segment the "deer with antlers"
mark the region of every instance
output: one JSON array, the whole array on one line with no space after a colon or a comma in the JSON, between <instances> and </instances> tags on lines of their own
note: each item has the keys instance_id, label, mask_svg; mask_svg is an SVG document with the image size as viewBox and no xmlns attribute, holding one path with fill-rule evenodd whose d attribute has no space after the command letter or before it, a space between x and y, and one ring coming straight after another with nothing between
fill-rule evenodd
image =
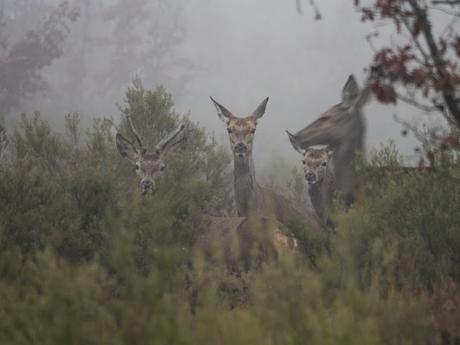
<instances>
[{"instance_id":1,"label":"deer with antlers","mask_svg":"<svg viewBox=\"0 0 460 345\"><path fill-rule=\"evenodd\" d=\"M326 145L333 151L332 158L334 168L334 172L337 190L342 196L345 202L349 207L353 202L353 193L356 183L356 179L354 169L354 162L358 154L364 153L364 146L365 126L362 109L368 101L370 97L370 90L366 86L362 91L359 87L353 75L350 75L343 88L342 93L342 101L325 112L317 119L303 129L294 134L287 132L292 145L297 149L306 150L311 146L320 145Z\"/></svg>"},{"instance_id":2,"label":"deer with antlers","mask_svg":"<svg viewBox=\"0 0 460 345\"><path fill-rule=\"evenodd\" d=\"M259 226L266 229L271 220L265 219L259 219L254 223L246 217L221 217L209 215L204 215L208 231L201 235L197 242L198 247L204 250L208 257L213 255L213 250L216 245L223 248L224 260L230 271L239 273L242 265L244 271L254 266L254 258L258 263L264 255L277 256L281 248L296 243L283 233L275 231L274 237L277 242L272 246L270 242L254 233L253 228ZM140 183L140 191L144 195L149 192L153 194L156 190L157 181L165 170L166 166L164 159L165 154L177 148L185 139L184 125L180 126L157 145L153 152L149 152L144 148L143 141L133 123L131 116L127 114L127 123L137 143L136 146L118 132L116 136L116 144L118 151L122 156L135 164ZM237 239L239 245L236 253L231 247L232 238ZM259 248L258 253L261 255L254 255L254 248Z\"/></svg>"},{"instance_id":3,"label":"deer with antlers","mask_svg":"<svg viewBox=\"0 0 460 345\"><path fill-rule=\"evenodd\" d=\"M181 124L176 130L157 144L154 152L148 152L144 146L143 141L134 126L131 115L127 115L127 120L129 127L137 142L137 147L127 139L119 133L116 134L116 144L119 154L131 162L135 164L136 173L140 180L139 184L142 193L145 194L149 192L154 193L157 187L157 181L163 173L166 167L164 160L164 156L169 152L177 148L185 140L184 131L185 125Z\"/></svg>"}]
</instances>

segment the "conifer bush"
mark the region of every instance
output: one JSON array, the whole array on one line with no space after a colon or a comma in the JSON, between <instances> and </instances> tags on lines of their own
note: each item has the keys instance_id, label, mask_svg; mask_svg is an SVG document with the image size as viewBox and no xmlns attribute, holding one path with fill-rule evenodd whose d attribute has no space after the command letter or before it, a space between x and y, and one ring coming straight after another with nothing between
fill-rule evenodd
<instances>
[{"instance_id":1,"label":"conifer bush","mask_svg":"<svg viewBox=\"0 0 460 345\"><path fill-rule=\"evenodd\" d=\"M155 195L140 196L133 165L121 158L115 148L113 119L97 119L88 130L81 128L77 114L66 117L66 135L57 134L38 114L26 117L12 136L11 156L0 164L0 344L325 344L439 344L441 337L446 344L458 338L460 244L459 239L460 210L459 167L454 161L429 173L417 172L394 174L383 166L401 169L395 148L385 148L368 163L360 166L361 192L356 204L348 211L338 208L334 216L337 226L336 233L319 232L294 223L290 225L299 242L299 249L280 251L276 259L261 261L257 268L231 275L219 254L209 261L196 243L206 230L206 215L232 215L230 155L201 128L174 110L171 96L162 88L147 91L138 81L127 93L121 114L130 114L150 150L165 135L183 122L187 127L187 142L180 152L168 155L165 175ZM130 135L123 116L121 122L115 125L126 137ZM297 180L296 194L302 184Z\"/></svg>"}]
</instances>

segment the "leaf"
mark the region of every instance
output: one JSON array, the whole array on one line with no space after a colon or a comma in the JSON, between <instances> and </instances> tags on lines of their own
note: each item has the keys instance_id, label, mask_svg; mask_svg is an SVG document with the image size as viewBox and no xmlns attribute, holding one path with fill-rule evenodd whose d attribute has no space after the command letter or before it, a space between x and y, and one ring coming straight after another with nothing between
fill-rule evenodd
<instances>
[{"instance_id":1,"label":"leaf","mask_svg":"<svg viewBox=\"0 0 460 345\"><path fill-rule=\"evenodd\" d=\"M372 92L373 92L379 101L383 103L396 103L396 93L392 86L386 85L382 85L379 83L373 83L371 87Z\"/></svg>"}]
</instances>

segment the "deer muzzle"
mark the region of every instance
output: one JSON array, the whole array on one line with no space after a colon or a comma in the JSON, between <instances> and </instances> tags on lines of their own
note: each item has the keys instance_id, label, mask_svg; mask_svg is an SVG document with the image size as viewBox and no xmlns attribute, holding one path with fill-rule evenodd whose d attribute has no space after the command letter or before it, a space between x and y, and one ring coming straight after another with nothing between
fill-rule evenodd
<instances>
[{"instance_id":1,"label":"deer muzzle","mask_svg":"<svg viewBox=\"0 0 460 345\"><path fill-rule=\"evenodd\" d=\"M317 176L314 172L310 171L307 171L305 175L305 178L308 184L314 184L318 182L318 180Z\"/></svg>"},{"instance_id":2,"label":"deer muzzle","mask_svg":"<svg viewBox=\"0 0 460 345\"><path fill-rule=\"evenodd\" d=\"M244 143L240 142L235 145L233 150L235 154L242 155L246 154L247 152L247 147Z\"/></svg>"},{"instance_id":3,"label":"deer muzzle","mask_svg":"<svg viewBox=\"0 0 460 345\"><path fill-rule=\"evenodd\" d=\"M153 193L155 190L155 185L153 181L151 180L142 180L140 184L140 186L142 194L145 194L149 192Z\"/></svg>"}]
</instances>

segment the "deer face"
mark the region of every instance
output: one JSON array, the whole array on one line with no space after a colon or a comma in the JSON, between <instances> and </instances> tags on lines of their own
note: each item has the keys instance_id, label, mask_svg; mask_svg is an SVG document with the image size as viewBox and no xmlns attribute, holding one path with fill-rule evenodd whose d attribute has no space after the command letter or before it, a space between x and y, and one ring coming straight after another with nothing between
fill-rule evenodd
<instances>
[{"instance_id":1,"label":"deer face","mask_svg":"<svg viewBox=\"0 0 460 345\"><path fill-rule=\"evenodd\" d=\"M324 180L326 175L329 168L330 161L332 157L332 151L326 148L319 149L309 148L303 150L298 147L294 146L294 147L303 157L302 162L304 171L304 175L306 180L309 185L320 183Z\"/></svg>"},{"instance_id":2,"label":"deer face","mask_svg":"<svg viewBox=\"0 0 460 345\"><path fill-rule=\"evenodd\" d=\"M166 165L164 161L164 156L169 152L177 148L184 138L183 133L184 127L182 124L177 130L158 144L154 152L147 152L143 147L142 142L136 133L135 135L140 147L138 148L125 138L121 134L117 133L116 138L116 142L117 148L122 157L123 157L134 163L136 172L139 179L139 184L142 194L153 193L157 190L158 182L166 169Z\"/></svg>"},{"instance_id":3,"label":"deer face","mask_svg":"<svg viewBox=\"0 0 460 345\"><path fill-rule=\"evenodd\" d=\"M303 154L303 159L302 161L304 170L305 178L308 184L313 185L311 184L321 183L325 178L327 171L330 159L332 156L332 152L326 149L318 149L308 148Z\"/></svg>"},{"instance_id":4,"label":"deer face","mask_svg":"<svg viewBox=\"0 0 460 345\"><path fill-rule=\"evenodd\" d=\"M264 115L268 98L266 98L252 114L244 118L241 118L234 115L228 110L213 99L211 99L216 107L218 115L226 124L232 150L236 158L237 157L244 157L252 153L252 147L257 125L257 120Z\"/></svg>"}]
</instances>

